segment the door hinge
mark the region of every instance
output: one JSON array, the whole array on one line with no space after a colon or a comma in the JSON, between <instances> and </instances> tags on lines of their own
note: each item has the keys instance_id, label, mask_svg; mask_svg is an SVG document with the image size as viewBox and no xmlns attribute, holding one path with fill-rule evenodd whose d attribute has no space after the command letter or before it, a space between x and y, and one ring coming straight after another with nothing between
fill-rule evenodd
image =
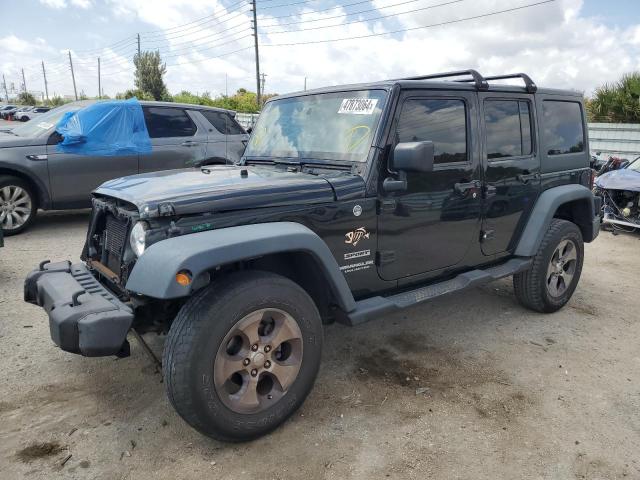
<instances>
[{"instance_id":1,"label":"door hinge","mask_svg":"<svg viewBox=\"0 0 640 480\"><path fill-rule=\"evenodd\" d=\"M378 251L376 254L376 265L380 266L383 265L395 262L396 258L395 251L389 250L384 251Z\"/></svg>"},{"instance_id":2,"label":"door hinge","mask_svg":"<svg viewBox=\"0 0 640 480\"><path fill-rule=\"evenodd\" d=\"M481 231L480 236L480 241L482 242L486 242L494 239L495 237L495 230L487 230L485 231Z\"/></svg>"}]
</instances>

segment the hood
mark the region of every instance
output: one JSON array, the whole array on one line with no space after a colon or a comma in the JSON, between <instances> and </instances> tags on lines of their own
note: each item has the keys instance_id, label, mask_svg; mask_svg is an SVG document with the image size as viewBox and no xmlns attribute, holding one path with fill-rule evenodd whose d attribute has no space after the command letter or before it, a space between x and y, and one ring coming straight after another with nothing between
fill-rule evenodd
<instances>
[{"instance_id":1,"label":"hood","mask_svg":"<svg viewBox=\"0 0 640 480\"><path fill-rule=\"evenodd\" d=\"M626 168L608 172L596 178L595 183L597 187L604 189L633 191L640 192L640 172Z\"/></svg>"},{"instance_id":2,"label":"hood","mask_svg":"<svg viewBox=\"0 0 640 480\"><path fill-rule=\"evenodd\" d=\"M344 173L334 174L335 190L329 177L296 172L289 172L272 167L230 166L213 166L205 168L163 171L118 178L104 183L93 193L120 199L135 205L143 218L161 216L161 211L165 214L183 215L207 212L214 212L293 205L300 205L332 202L343 197L351 198L364 196L365 184L360 176Z\"/></svg>"},{"instance_id":3,"label":"hood","mask_svg":"<svg viewBox=\"0 0 640 480\"><path fill-rule=\"evenodd\" d=\"M35 137L21 137L10 133L10 130L6 131L0 130L0 149L4 148L19 147L36 145L44 143L41 138Z\"/></svg>"}]
</instances>

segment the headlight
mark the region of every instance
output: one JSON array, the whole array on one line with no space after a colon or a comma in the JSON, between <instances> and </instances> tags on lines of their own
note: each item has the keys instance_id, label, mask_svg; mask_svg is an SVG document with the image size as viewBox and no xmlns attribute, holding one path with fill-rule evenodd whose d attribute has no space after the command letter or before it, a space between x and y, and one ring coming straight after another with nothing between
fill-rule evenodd
<instances>
[{"instance_id":1,"label":"headlight","mask_svg":"<svg viewBox=\"0 0 640 480\"><path fill-rule=\"evenodd\" d=\"M134 226L131 231L130 236L130 245L133 251L137 257L141 256L145 250L146 232L149 228L148 224L143 221L138 221Z\"/></svg>"}]
</instances>

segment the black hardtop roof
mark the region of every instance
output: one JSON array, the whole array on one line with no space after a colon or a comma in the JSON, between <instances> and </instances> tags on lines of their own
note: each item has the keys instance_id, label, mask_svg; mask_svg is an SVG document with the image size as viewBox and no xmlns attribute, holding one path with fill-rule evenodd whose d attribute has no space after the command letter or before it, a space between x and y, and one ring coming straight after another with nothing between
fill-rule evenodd
<instances>
[{"instance_id":1,"label":"black hardtop roof","mask_svg":"<svg viewBox=\"0 0 640 480\"><path fill-rule=\"evenodd\" d=\"M460 71L372 82L356 84L338 85L280 95L274 99L335 92L374 89L390 90L396 86L405 89L422 89L445 90L475 91L524 93L551 95L574 96L582 99L583 95L580 91L546 88L538 88L528 75L522 73L484 77L475 70ZM520 79L524 82L524 86L511 85L491 83L491 82L512 79Z\"/></svg>"}]
</instances>

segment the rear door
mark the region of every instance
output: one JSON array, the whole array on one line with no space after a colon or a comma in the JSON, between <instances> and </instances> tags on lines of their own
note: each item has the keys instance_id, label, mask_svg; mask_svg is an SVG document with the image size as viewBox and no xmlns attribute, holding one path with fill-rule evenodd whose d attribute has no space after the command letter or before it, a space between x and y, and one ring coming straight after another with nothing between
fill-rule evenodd
<instances>
[{"instance_id":1,"label":"rear door","mask_svg":"<svg viewBox=\"0 0 640 480\"><path fill-rule=\"evenodd\" d=\"M230 112L210 110L199 111L210 125L208 133L207 156L210 158L219 157L226 158L229 163L234 163L240 160L245 148L248 138L248 136L242 127L239 125Z\"/></svg>"},{"instance_id":2,"label":"rear door","mask_svg":"<svg viewBox=\"0 0 640 480\"><path fill-rule=\"evenodd\" d=\"M499 93L479 93L483 131L484 199L483 204L483 222L481 236L482 253L486 255L494 255L510 250L521 232L540 192L540 161L536 147L535 106L533 95L523 94Z\"/></svg>"},{"instance_id":3,"label":"rear door","mask_svg":"<svg viewBox=\"0 0 640 480\"><path fill-rule=\"evenodd\" d=\"M206 147L207 133L205 128L192 117L192 112L182 107L174 107L143 105L143 111L152 146L152 154L139 156L139 169L141 173L145 172L184 168L196 165L206 157Z\"/></svg>"}]
</instances>

